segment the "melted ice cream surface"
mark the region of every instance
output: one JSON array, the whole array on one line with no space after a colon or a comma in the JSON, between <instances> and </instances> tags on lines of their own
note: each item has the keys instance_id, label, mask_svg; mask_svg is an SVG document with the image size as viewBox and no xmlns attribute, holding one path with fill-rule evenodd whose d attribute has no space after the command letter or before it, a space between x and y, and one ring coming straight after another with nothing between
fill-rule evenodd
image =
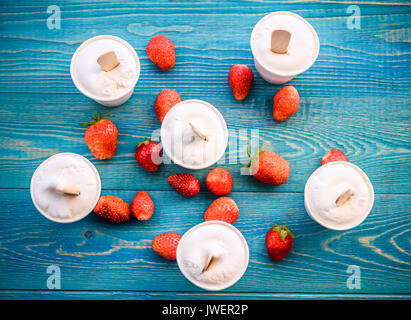
<instances>
[{"instance_id":1,"label":"melted ice cream surface","mask_svg":"<svg viewBox=\"0 0 411 320\"><path fill-rule=\"evenodd\" d=\"M108 97L112 98L120 96L128 91L133 86L137 76L137 64L134 54L122 43L111 38L102 38L91 42L80 50L76 59L75 69L76 75L80 83L87 91L96 96L102 98ZM103 70L97 62L98 57L110 50L114 51L120 63L117 67L107 72Z\"/></svg>"},{"instance_id":2,"label":"melted ice cream surface","mask_svg":"<svg viewBox=\"0 0 411 320\"><path fill-rule=\"evenodd\" d=\"M370 203L372 200L372 192L371 187L366 180L361 172L348 164L340 163L337 163L321 168L313 178L309 187L307 196L309 200L309 204L313 214L327 225L339 227L343 227L353 225L358 221L362 220L370 208ZM340 206L337 206L336 201L339 196L347 190L351 190L352 195L347 202Z\"/></svg>"},{"instance_id":3,"label":"melted ice cream surface","mask_svg":"<svg viewBox=\"0 0 411 320\"><path fill-rule=\"evenodd\" d=\"M87 162L80 156L72 154L62 154L43 162L35 173L32 180L32 189L33 199L39 208L46 214L58 220L70 220L79 215L91 212L93 208L94 203L99 196L99 180L95 172L88 162ZM80 195L77 196L67 195L55 189L59 186L68 186L76 189L80 191Z\"/></svg>"},{"instance_id":4,"label":"melted ice cream surface","mask_svg":"<svg viewBox=\"0 0 411 320\"><path fill-rule=\"evenodd\" d=\"M181 255L183 267L188 275L196 282L202 283L209 287L217 288L231 281L235 278L241 275L244 270L244 265L248 262L246 258L246 249L244 243L237 233L231 229L223 225L215 224L208 224L195 229L188 234L181 246ZM207 271L203 271L211 255L215 259Z\"/></svg>"},{"instance_id":5,"label":"melted ice cream surface","mask_svg":"<svg viewBox=\"0 0 411 320\"><path fill-rule=\"evenodd\" d=\"M171 154L175 161L189 166L193 168L207 166L212 164L217 161L224 152L227 144L227 128L224 120L220 114L206 104L199 101L189 100L178 105L170 110L162 125L162 143L166 152ZM207 141L203 140L199 135L194 132L190 123L200 130L207 137Z\"/></svg>"}]
</instances>

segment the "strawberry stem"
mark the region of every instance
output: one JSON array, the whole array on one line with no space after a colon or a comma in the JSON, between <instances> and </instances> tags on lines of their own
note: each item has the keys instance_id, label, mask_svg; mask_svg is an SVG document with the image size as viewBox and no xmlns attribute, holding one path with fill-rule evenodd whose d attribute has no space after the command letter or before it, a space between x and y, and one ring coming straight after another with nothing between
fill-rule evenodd
<instances>
[{"instance_id":1,"label":"strawberry stem","mask_svg":"<svg viewBox=\"0 0 411 320\"><path fill-rule=\"evenodd\" d=\"M110 115L104 115L101 113L99 113L96 111L90 122L86 122L78 124L81 126L91 126L104 119L108 119L114 117Z\"/></svg>"},{"instance_id":2,"label":"strawberry stem","mask_svg":"<svg viewBox=\"0 0 411 320\"><path fill-rule=\"evenodd\" d=\"M284 241L287 235L288 235L292 238L294 238L294 236L290 229L287 227L288 223L288 219L286 223L284 226L275 224L272 229L277 232L278 232L282 241Z\"/></svg>"},{"instance_id":3,"label":"strawberry stem","mask_svg":"<svg viewBox=\"0 0 411 320\"><path fill-rule=\"evenodd\" d=\"M146 137L145 140L139 143L138 142L137 148L139 148L142 144L143 146L143 144L147 146L151 140L151 138Z\"/></svg>"},{"instance_id":4,"label":"strawberry stem","mask_svg":"<svg viewBox=\"0 0 411 320\"><path fill-rule=\"evenodd\" d=\"M247 145L247 154L250 159L248 163L242 167L247 168L249 168L253 162L255 162L259 155L260 155L265 152L263 151L261 151L262 146L257 147L253 155L251 155L249 145Z\"/></svg>"},{"instance_id":5,"label":"strawberry stem","mask_svg":"<svg viewBox=\"0 0 411 320\"><path fill-rule=\"evenodd\" d=\"M247 154L251 159L252 156L250 152L249 145L247 145Z\"/></svg>"}]
</instances>

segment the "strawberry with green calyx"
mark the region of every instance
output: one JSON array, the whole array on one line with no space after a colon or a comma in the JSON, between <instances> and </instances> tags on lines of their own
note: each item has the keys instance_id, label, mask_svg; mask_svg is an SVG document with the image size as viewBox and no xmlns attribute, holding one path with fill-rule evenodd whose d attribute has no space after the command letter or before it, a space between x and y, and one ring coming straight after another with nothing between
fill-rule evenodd
<instances>
[{"instance_id":1,"label":"strawberry with green calyx","mask_svg":"<svg viewBox=\"0 0 411 320\"><path fill-rule=\"evenodd\" d=\"M94 156L98 159L108 159L112 158L115 154L117 145L118 136L118 132L117 128L112 121L108 120L112 116L108 115L104 115L96 112L94 116L90 122L80 123L81 126L86 126L88 127L85 132L85 141L88 147Z\"/></svg>"},{"instance_id":2,"label":"strawberry with green calyx","mask_svg":"<svg viewBox=\"0 0 411 320\"><path fill-rule=\"evenodd\" d=\"M275 261L279 261L285 258L285 257L291 250L293 246L293 242L294 236L291 231L287 226L288 225L288 221L284 226L275 224L268 232L265 239L266 243L267 252L270 258Z\"/></svg>"},{"instance_id":3,"label":"strawberry with green calyx","mask_svg":"<svg viewBox=\"0 0 411 320\"><path fill-rule=\"evenodd\" d=\"M145 141L141 142L137 145L137 148L135 156L136 160L140 166L147 170L151 172L156 172L161 164L162 158L162 148L160 144L151 140L150 138L146 138Z\"/></svg>"},{"instance_id":4,"label":"strawberry with green calyx","mask_svg":"<svg viewBox=\"0 0 411 320\"><path fill-rule=\"evenodd\" d=\"M289 176L290 171L290 167L288 162L280 155L271 151L267 150L261 150L261 147L258 147L252 156L247 145L247 153L250 158L250 160L248 164L243 167L250 168L250 174L255 178L261 182L272 185L280 185L286 182Z\"/></svg>"}]
</instances>

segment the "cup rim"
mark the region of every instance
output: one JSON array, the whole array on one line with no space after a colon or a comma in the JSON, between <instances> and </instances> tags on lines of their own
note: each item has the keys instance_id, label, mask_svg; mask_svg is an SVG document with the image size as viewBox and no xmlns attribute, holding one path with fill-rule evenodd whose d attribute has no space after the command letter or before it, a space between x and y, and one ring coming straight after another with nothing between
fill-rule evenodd
<instances>
[{"instance_id":1,"label":"cup rim","mask_svg":"<svg viewBox=\"0 0 411 320\"><path fill-rule=\"evenodd\" d=\"M279 76L284 77L294 77L308 70L314 63L317 59L319 54L320 47L320 43L319 38L317 33L310 23L306 19L295 13L290 11L276 11L268 14L261 18L254 27L251 34L250 41L250 45L253 56L263 68L272 73ZM264 21L270 17L279 14L286 14L291 15L299 19L305 23L310 30L313 35L316 46L316 52L314 57L312 61L305 67L298 70L298 72L286 73L274 70L268 67L260 61L255 53L253 43L253 36L257 29L260 24Z\"/></svg>"},{"instance_id":2,"label":"cup rim","mask_svg":"<svg viewBox=\"0 0 411 320\"><path fill-rule=\"evenodd\" d=\"M307 181L305 185L304 192L304 204L308 215L316 222L326 228L331 230L340 231L352 229L356 227L365 221L365 220L371 212L374 204L375 196L374 189L372 184L369 178L365 172L361 168L354 164L350 162L344 161L333 161L319 167L311 174ZM349 224L348 227L338 227L327 225L327 223L320 219L319 220L318 214L316 215L310 206L310 202L307 195L313 179L318 173L321 170L326 167L328 167L337 164L341 164L350 166L356 170L363 178L369 188L371 198L370 199L369 206L367 209L366 214L363 215L363 217L354 223Z\"/></svg>"},{"instance_id":3,"label":"cup rim","mask_svg":"<svg viewBox=\"0 0 411 320\"><path fill-rule=\"evenodd\" d=\"M198 99L189 99L180 102L173 106L166 114L162 122L160 132L162 147L165 152L170 159L176 164L184 168L194 170L200 170L209 167L213 165L221 159L225 152L227 148L228 142L228 130L227 125L224 118L218 109L214 106L206 101ZM171 113L173 109L177 108L182 105L187 103L191 103L193 102L203 104L207 106L215 112L219 118L222 123L224 128L225 142L225 146L220 153L214 162L210 163L206 163L202 165L198 166L189 165L184 163L184 162L177 159L172 155L171 150L167 149L168 146L163 144L165 133L164 124Z\"/></svg>"},{"instance_id":4,"label":"cup rim","mask_svg":"<svg viewBox=\"0 0 411 320\"><path fill-rule=\"evenodd\" d=\"M210 291L220 291L232 286L236 283L242 278L246 271L248 267L249 261L249 247L247 242L245 238L241 232L233 225L223 221L217 220L210 220L198 224L192 227L184 233L179 242L177 247L176 260L180 271L184 276L188 280L193 284L202 289ZM243 267L240 273L235 278L219 287L210 287L201 283L197 282L189 276L182 266L181 255L181 244L188 235L195 230L209 224L214 224L221 225L225 226L229 228L237 234L244 245L245 253L245 258L246 262Z\"/></svg>"},{"instance_id":5,"label":"cup rim","mask_svg":"<svg viewBox=\"0 0 411 320\"><path fill-rule=\"evenodd\" d=\"M72 57L70 65L70 72L72 80L75 86L81 93L90 98L96 101L109 102L120 100L133 91L138 81L140 74L141 69L140 62L139 58L135 50L128 42L123 39L116 36L103 34L103 35L94 36L86 40L77 48ZM100 97L93 94L86 89L80 82L77 77L75 70L75 66L77 57L81 50L91 42L95 41L101 39L111 39L117 41L122 44L130 50L135 59L137 72L136 71L136 76L129 90L120 95L112 97Z\"/></svg>"},{"instance_id":6,"label":"cup rim","mask_svg":"<svg viewBox=\"0 0 411 320\"><path fill-rule=\"evenodd\" d=\"M35 207L43 216L52 221L60 223L70 223L78 221L84 218L90 214L94 210L92 209L90 211L72 218L73 219L66 219L62 220L58 218L53 217L45 213L38 205L35 200L33 192L34 186L34 178L42 166L53 159L65 155L69 155L82 158L90 167L94 172L97 178L97 196L93 203L92 208L94 208L98 202L101 192L101 181L99 173L95 166L86 158L79 154L68 152L61 152L63 153L58 153L51 156L46 159L37 167L32 176L30 184L30 193L32 201Z\"/></svg>"}]
</instances>

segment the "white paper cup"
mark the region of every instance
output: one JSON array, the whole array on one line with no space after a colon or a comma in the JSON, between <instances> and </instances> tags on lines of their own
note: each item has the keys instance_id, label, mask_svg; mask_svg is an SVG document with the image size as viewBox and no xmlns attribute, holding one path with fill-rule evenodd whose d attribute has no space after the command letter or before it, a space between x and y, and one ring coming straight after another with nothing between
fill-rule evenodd
<instances>
[{"instance_id":1,"label":"white paper cup","mask_svg":"<svg viewBox=\"0 0 411 320\"><path fill-rule=\"evenodd\" d=\"M309 216L315 221L324 227L333 230L346 230L351 229L361 224L367 217L371 211L373 206L374 200L374 190L371 182L365 172L357 166L352 163L344 161L334 161L321 166L313 172L307 181L305 185L304 196L304 202L306 210ZM350 168L359 174L363 180L365 184L369 194L369 204L365 210L359 215L354 218L351 222L347 222L340 225L336 222L326 218L314 210L312 205L312 201L310 197L310 192L313 180L316 179L320 172L328 168L328 169L338 165L342 165L346 166ZM319 194L318 197L322 197L324 195Z\"/></svg>"},{"instance_id":2,"label":"white paper cup","mask_svg":"<svg viewBox=\"0 0 411 320\"><path fill-rule=\"evenodd\" d=\"M211 166L217 162L224 154L228 143L228 131L226 123L223 117L216 107L205 101L194 99L186 100L176 104L174 107L169 110L163 120L161 128L161 140L163 149L167 155L172 161L180 166L185 168L194 170L203 169ZM182 140L172 142L167 128L173 120L173 116L180 108L184 108L188 104L193 104L191 103L200 104L208 108L215 113L216 117L220 123L223 132L222 136L217 137L221 142L221 147L216 147L214 154L209 160L204 163L196 164L190 164L185 162L175 154L179 153L174 150L177 149L172 147L172 144L182 143Z\"/></svg>"},{"instance_id":3,"label":"white paper cup","mask_svg":"<svg viewBox=\"0 0 411 320\"><path fill-rule=\"evenodd\" d=\"M200 288L211 291L218 291L223 290L233 285L241 279L245 272L247 268L249 260L249 248L247 242L241 232L236 228L232 225L222 221L215 220L211 221L207 221L196 225L187 231L181 238L177 247L177 263L179 268L182 273L186 278L188 280ZM211 284L199 281L194 278L186 269L184 265L183 257L183 253L185 249L185 242L190 240L190 235L195 232L202 228L207 228L214 225L219 226L226 227L229 232L233 232L238 237L241 242L243 246L244 252L244 262L236 276L230 280L226 282L219 284Z\"/></svg>"},{"instance_id":4,"label":"white paper cup","mask_svg":"<svg viewBox=\"0 0 411 320\"><path fill-rule=\"evenodd\" d=\"M256 69L262 78L268 82L274 84L282 84L288 82L296 76L304 72L309 69L318 57L320 45L317 33L316 32L309 22L300 16L294 13L286 11L279 11L277 12L273 12L263 17L255 26L251 34L250 43ZM306 28L308 35L313 38L315 45L314 54L311 59L308 59L301 67L296 70L292 70L288 72L277 70L271 66L260 57L256 49L256 44L257 40L256 35L264 22L276 16L283 16L285 15L297 19L303 22ZM267 42L265 50L270 50L269 45L269 39L265 39L264 43ZM280 24L281 29L287 30L290 26ZM293 36L292 34L290 45L292 51L291 44L293 41ZM270 32L275 30L269 30Z\"/></svg>"},{"instance_id":5,"label":"white paper cup","mask_svg":"<svg viewBox=\"0 0 411 320\"><path fill-rule=\"evenodd\" d=\"M101 190L101 182L99 174L97 170L93 164L89 160L82 156L78 154L74 153L58 153L48 158L41 163L34 172L31 180L30 191L32 201L35 207L43 216L52 221L60 223L68 223L75 222L84 218L90 213L92 212L98 201L100 196ZM73 217L64 219L50 215L41 208L37 202L34 194L35 184L36 177L45 165L57 158L63 156L67 156L78 157L85 161L89 166L95 175L97 183L97 190L95 199L93 199L87 209Z\"/></svg>"},{"instance_id":6,"label":"white paper cup","mask_svg":"<svg viewBox=\"0 0 411 320\"><path fill-rule=\"evenodd\" d=\"M77 89L86 96L92 99L98 103L104 106L109 107L113 107L118 106L126 102L131 96L137 83L140 73L140 64L138 56L135 50L129 43L122 39L118 37L110 35L100 35L89 39L82 43L77 49L73 55L71 62L70 69L71 76L74 83ZM128 90L119 95L111 97L104 97L98 96L94 94L88 90L83 86L76 73L76 65L78 56L81 51L87 46L91 43L95 41L102 39L108 39L113 40L118 42L128 49L134 58L136 66L136 75L132 85L129 86Z\"/></svg>"}]
</instances>

